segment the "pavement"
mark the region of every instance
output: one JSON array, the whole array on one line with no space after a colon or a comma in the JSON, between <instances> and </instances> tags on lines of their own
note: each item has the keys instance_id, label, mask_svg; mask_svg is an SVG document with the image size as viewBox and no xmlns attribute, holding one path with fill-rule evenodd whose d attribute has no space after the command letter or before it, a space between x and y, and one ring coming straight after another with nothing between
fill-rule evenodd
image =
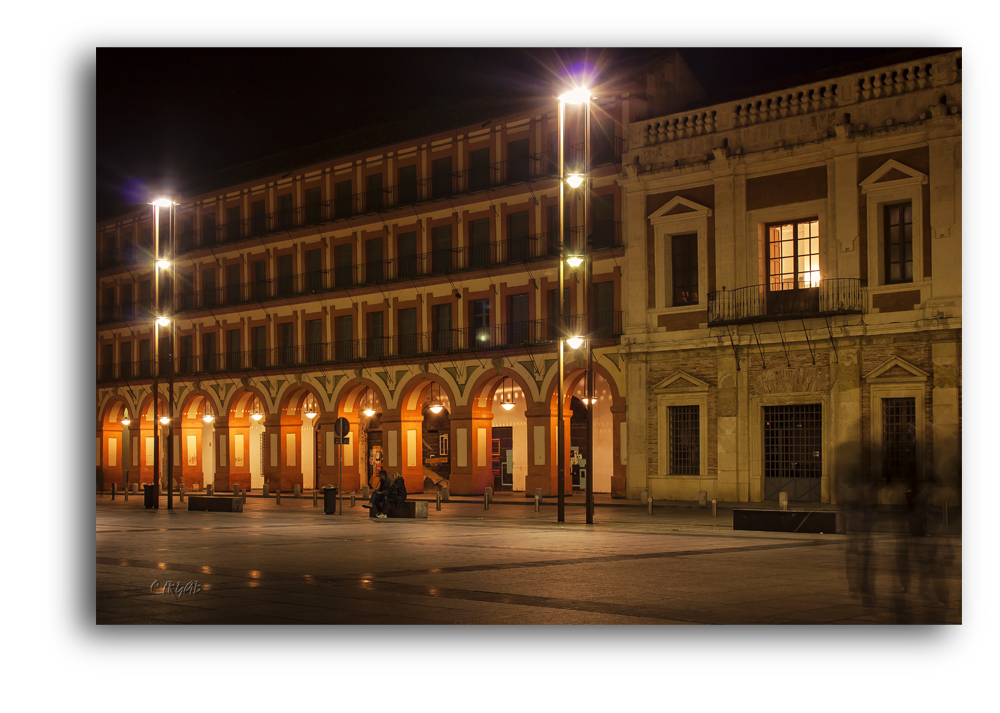
<instances>
[{"instance_id":1,"label":"pavement","mask_svg":"<svg viewBox=\"0 0 1000 713\"><path fill-rule=\"evenodd\" d=\"M594 524L586 525L583 494L566 498L565 522L557 522L555 499L546 497L539 513L522 493L496 493L488 511L480 498L453 496L437 510L435 493L410 496L429 501L427 520L373 520L358 497L354 508L345 496L342 514L325 515L308 492L298 499L284 493L280 502L250 494L241 513L191 512L175 495L174 508L144 509L142 495L98 494L96 501L96 622L102 624L715 624L960 624L962 620L962 557L961 516L951 511L947 526L933 513L928 537L914 538L905 533L905 514L884 508L861 547L852 535L733 531L731 510L747 503L719 504L716 517L695 503L654 502L653 515L640 503L596 495ZM852 591L847 577L866 561L871 591Z\"/></svg>"}]
</instances>

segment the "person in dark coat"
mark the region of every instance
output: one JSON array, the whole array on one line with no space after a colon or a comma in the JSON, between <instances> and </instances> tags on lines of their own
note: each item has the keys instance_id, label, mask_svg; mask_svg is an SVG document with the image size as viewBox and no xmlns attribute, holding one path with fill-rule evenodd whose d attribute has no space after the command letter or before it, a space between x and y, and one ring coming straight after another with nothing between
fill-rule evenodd
<instances>
[{"instance_id":1,"label":"person in dark coat","mask_svg":"<svg viewBox=\"0 0 1000 713\"><path fill-rule=\"evenodd\" d=\"M389 506L398 507L405 503L407 494L405 486L405 481L399 473L395 472L391 477L389 486L384 498L380 499L378 505L372 504L376 512L376 517L382 519L387 519L387 512Z\"/></svg>"},{"instance_id":2,"label":"person in dark coat","mask_svg":"<svg viewBox=\"0 0 1000 713\"><path fill-rule=\"evenodd\" d=\"M392 482L384 468L378 472L379 483L377 487L372 493L369 504L364 507L372 508L375 512L376 516L381 512L384 507L385 500Z\"/></svg>"}]
</instances>

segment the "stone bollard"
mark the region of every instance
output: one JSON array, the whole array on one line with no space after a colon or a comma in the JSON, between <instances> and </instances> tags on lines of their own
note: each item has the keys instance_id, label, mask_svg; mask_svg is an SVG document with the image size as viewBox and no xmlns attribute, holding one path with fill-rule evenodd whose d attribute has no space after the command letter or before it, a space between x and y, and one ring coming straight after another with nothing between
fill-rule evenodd
<instances>
[{"instance_id":1,"label":"stone bollard","mask_svg":"<svg viewBox=\"0 0 1000 713\"><path fill-rule=\"evenodd\" d=\"M275 493L276 499L276 504L279 505L281 504L281 495L280 488L276 489Z\"/></svg>"},{"instance_id":2,"label":"stone bollard","mask_svg":"<svg viewBox=\"0 0 1000 713\"><path fill-rule=\"evenodd\" d=\"M350 507L353 508L355 507L355 491L351 491L351 502Z\"/></svg>"},{"instance_id":3,"label":"stone bollard","mask_svg":"<svg viewBox=\"0 0 1000 713\"><path fill-rule=\"evenodd\" d=\"M206 493L209 497L214 495L214 484L208 484L206 487Z\"/></svg>"},{"instance_id":4,"label":"stone bollard","mask_svg":"<svg viewBox=\"0 0 1000 713\"><path fill-rule=\"evenodd\" d=\"M301 486L297 484L293 485L293 497L295 498L299 498L301 493Z\"/></svg>"},{"instance_id":5,"label":"stone bollard","mask_svg":"<svg viewBox=\"0 0 1000 713\"><path fill-rule=\"evenodd\" d=\"M646 503L649 499L649 494L648 490L640 490L640 495L639 497L640 503Z\"/></svg>"},{"instance_id":6,"label":"stone bollard","mask_svg":"<svg viewBox=\"0 0 1000 713\"><path fill-rule=\"evenodd\" d=\"M370 496L369 487L366 485L362 487L362 498L366 500L370 499Z\"/></svg>"},{"instance_id":7,"label":"stone bollard","mask_svg":"<svg viewBox=\"0 0 1000 713\"><path fill-rule=\"evenodd\" d=\"M267 482L265 481L262 487L262 494L265 498L269 497L269 488Z\"/></svg>"},{"instance_id":8,"label":"stone bollard","mask_svg":"<svg viewBox=\"0 0 1000 713\"><path fill-rule=\"evenodd\" d=\"M778 495L779 505L782 511L787 511L788 507L788 496L786 492L782 491Z\"/></svg>"},{"instance_id":9,"label":"stone bollard","mask_svg":"<svg viewBox=\"0 0 1000 713\"><path fill-rule=\"evenodd\" d=\"M124 490L123 494L124 496L124 500L127 502L129 498L129 489L127 486Z\"/></svg>"},{"instance_id":10,"label":"stone bollard","mask_svg":"<svg viewBox=\"0 0 1000 713\"><path fill-rule=\"evenodd\" d=\"M717 517L717 499L713 498L711 502L712 510L712 518Z\"/></svg>"},{"instance_id":11,"label":"stone bollard","mask_svg":"<svg viewBox=\"0 0 1000 713\"><path fill-rule=\"evenodd\" d=\"M314 489L313 492L313 507L316 507L318 504L318 490Z\"/></svg>"},{"instance_id":12,"label":"stone bollard","mask_svg":"<svg viewBox=\"0 0 1000 713\"><path fill-rule=\"evenodd\" d=\"M536 493L534 501L535 501L535 511L536 513L540 512L541 496L538 492L541 489L536 489Z\"/></svg>"},{"instance_id":13,"label":"stone bollard","mask_svg":"<svg viewBox=\"0 0 1000 713\"><path fill-rule=\"evenodd\" d=\"M133 494L137 493L137 483L131 483L130 485L130 489Z\"/></svg>"},{"instance_id":14,"label":"stone bollard","mask_svg":"<svg viewBox=\"0 0 1000 713\"><path fill-rule=\"evenodd\" d=\"M111 484L111 501L115 500L116 494L116 485L113 481Z\"/></svg>"},{"instance_id":15,"label":"stone bollard","mask_svg":"<svg viewBox=\"0 0 1000 713\"><path fill-rule=\"evenodd\" d=\"M234 484L233 487L233 495L238 497L240 493L240 489L238 484Z\"/></svg>"},{"instance_id":16,"label":"stone bollard","mask_svg":"<svg viewBox=\"0 0 1000 713\"><path fill-rule=\"evenodd\" d=\"M648 504L648 514L651 515L653 514L653 499L650 497L647 502Z\"/></svg>"},{"instance_id":17,"label":"stone bollard","mask_svg":"<svg viewBox=\"0 0 1000 713\"><path fill-rule=\"evenodd\" d=\"M179 488L179 498L181 503L185 502L184 501L185 489L183 483L182 483Z\"/></svg>"},{"instance_id":18,"label":"stone bollard","mask_svg":"<svg viewBox=\"0 0 1000 713\"><path fill-rule=\"evenodd\" d=\"M484 510L489 510L490 501L489 498L488 493L484 492L483 496L484 498Z\"/></svg>"},{"instance_id":19,"label":"stone bollard","mask_svg":"<svg viewBox=\"0 0 1000 713\"><path fill-rule=\"evenodd\" d=\"M441 491L436 492L436 511L441 511L441 501L442 503L441 495Z\"/></svg>"},{"instance_id":20,"label":"stone bollard","mask_svg":"<svg viewBox=\"0 0 1000 713\"><path fill-rule=\"evenodd\" d=\"M701 508L706 508L708 503L707 502L707 491L701 490L698 494L698 503Z\"/></svg>"},{"instance_id":21,"label":"stone bollard","mask_svg":"<svg viewBox=\"0 0 1000 713\"><path fill-rule=\"evenodd\" d=\"M449 486L443 486L441 490L442 496L442 502L449 502Z\"/></svg>"},{"instance_id":22,"label":"stone bollard","mask_svg":"<svg viewBox=\"0 0 1000 713\"><path fill-rule=\"evenodd\" d=\"M242 504L245 505L246 503L248 489L242 491L241 495L242 499Z\"/></svg>"},{"instance_id":23,"label":"stone bollard","mask_svg":"<svg viewBox=\"0 0 1000 713\"><path fill-rule=\"evenodd\" d=\"M942 511L943 521L943 525L948 525L949 523L948 503L946 500L943 505Z\"/></svg>"},{"instance_id":24,"label":"stone bollard","mask_svg":"<svg viewBox=\"0 0 1000 713\"><path fill-rule=\"evenodd\" d=\"M486 487L484 493L487 497L490 502L492 502L493 491L492 487Z\"/></svg>"}]
</instances>

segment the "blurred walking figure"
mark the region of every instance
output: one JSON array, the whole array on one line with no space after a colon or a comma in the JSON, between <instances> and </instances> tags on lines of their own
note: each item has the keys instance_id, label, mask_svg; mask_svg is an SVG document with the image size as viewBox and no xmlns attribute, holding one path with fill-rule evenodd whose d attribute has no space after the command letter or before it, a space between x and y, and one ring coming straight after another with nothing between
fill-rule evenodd
<instances>
[{"instance_id":1,"label":"blurred walking figure","mask_svg":"<svg viewBox=\"0 0 1000 713\"><path fill-rule=\"evenodd\" d=\"M847 572L847 592L853 597L860 597L864 606L869 607L875 605L875 574L872 564L873 550L872 533L876 519L874 489L871 482L862 479L860 470L854 462L854 455L847 447L843 447L837 457L838 470L837 477L837 501L844 509L844 530L848 539L844 562Z\"/></svg>"}]
</instances>

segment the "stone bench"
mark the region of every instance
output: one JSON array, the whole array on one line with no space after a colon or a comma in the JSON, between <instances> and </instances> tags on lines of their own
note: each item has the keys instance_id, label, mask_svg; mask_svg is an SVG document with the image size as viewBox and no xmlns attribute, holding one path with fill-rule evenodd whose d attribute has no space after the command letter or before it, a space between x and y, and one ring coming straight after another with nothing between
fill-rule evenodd
<instances>
[{"instance_id":1,"label":"stone bench","mask_svg":"<svg viewBox=\"0 0 1000 713\"><path fill-rule=\"evenodd\" d=\"M794 532L814 534L827 534L842 533L843 529L838 521L838 513L834 511L809 511L757 509L733 509L733 530L769 531L774 532Z\"/></svg>"},{"instance_id":2,"label":"stone bench","mask_svg":"<svg viewBox=\"0 0 1000 713\"><path fill-rule=\"evenodd\" d=\"M242 496L226 496L188 495L188 511L195 511L222 512L243 512L243 500Z\"/></svg>"},{"instance_id":3,"label":"stone bench","mask_svg":"<svg viewBox=\"0 0 1000 713\"><path fill-rule=\"evenodd\" d=\"M386 510L387 519L397 518L420 519L427 519L428 515L428 503L425 501L412 501L408 500L398 507L388 503ZM369 518L376 518L374 509L369 509Z\"/></svg>"}]
</instances>

